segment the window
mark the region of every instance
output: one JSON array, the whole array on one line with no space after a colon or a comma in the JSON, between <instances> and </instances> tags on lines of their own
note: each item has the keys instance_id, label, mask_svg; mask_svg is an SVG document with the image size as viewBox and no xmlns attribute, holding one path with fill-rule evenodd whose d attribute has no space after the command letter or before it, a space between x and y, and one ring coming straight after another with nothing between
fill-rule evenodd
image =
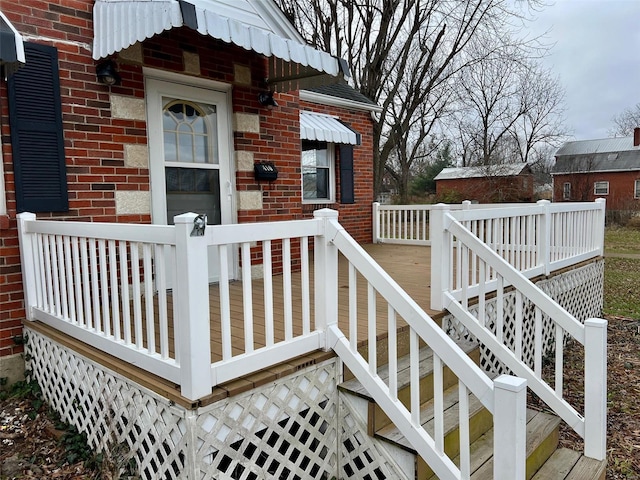
<instances>
[{"instance_id":1,"label":"window","mask_svg":"<svg viewBox=\"0 0 640 480\"><path fill-rule=\"evenodd\" d=\"M335 177L334 166L335 162L334 147L333 143L314 141L310 141L302 140L302 173L303 195L303 202L312 203L329 203L334 201L334 189Z\"/></svg>"},{"instance_id":2,"label":"window","mask_svg":"<svg viewBox=\"0 0 640 480\"><path fill-rule=\"evenodd\" d=\"M597 195L608 195L609 191L609 182L607 181L599 181L594 183L594 194Z\"/></svg>"},{"instance_id":3,"label":"window","mask_svg":"<svg viewBox=\"0 0 640 480\"><path fill-rule=\"evenodd\" d=\"M563 184L563 199L566 200L570 200L571 196L571 183L567 182Z\"/></svg>"},{"instance_id":4,"label":"window","mask_svg":"<svg viewBox=\"0 0 640 480\"><path fill-rule=\"evenodd\" d=\"M640 198L640 179L636 179L638 180L635 180L634 193L634 198Z\"/></svg>"}]
</instances>

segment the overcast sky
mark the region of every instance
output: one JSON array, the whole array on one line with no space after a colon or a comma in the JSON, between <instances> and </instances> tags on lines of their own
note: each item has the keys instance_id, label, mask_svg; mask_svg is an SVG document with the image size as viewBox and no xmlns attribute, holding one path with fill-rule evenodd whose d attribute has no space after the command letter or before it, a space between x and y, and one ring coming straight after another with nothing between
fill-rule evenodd
<instances>
[{"instance_id":1,"label":"overcast sky","mask_svg":"<svg viewBox=\"0 0 640 480\"><path fill-rule=\"evenodd\" d=\"M609 136L608 132L613 126L611 117L640 102L640 0L555 0L555 4L546 7L536 15L536 19L532 26L534 32L541 33L549 29L548 40L554 44L549 57L544 62L558 74L566 92L566 125L576 140L605 138Z\"/></svg>"}]
</instances>

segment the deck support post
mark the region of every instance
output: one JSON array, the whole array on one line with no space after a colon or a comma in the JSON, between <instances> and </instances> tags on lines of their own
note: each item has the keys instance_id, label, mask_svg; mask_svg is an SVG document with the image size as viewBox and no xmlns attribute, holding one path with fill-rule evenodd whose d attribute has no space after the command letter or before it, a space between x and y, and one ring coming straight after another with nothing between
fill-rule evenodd
<instances>
[{"instance_id":1,"label":"deck support post","mask_svg":"<svg viewBox=\"0 0 640 480\"><path fill-rule=\"evenodd\" d=\"M380 202L373 202L372 207L372 243L376 244L380 242Z\"/></svg>"},{"instance_id":2,"label":"deck support post","mask_svg":"<svg viewBox=\"0 0 640 480\"><path fill-rule=\"evenodd\" d=\"M34 320L32 308L37 306L37 289L36 282L40 281L36 274L36 270L38 266L35 244L36 240L35 236L27 233L27 222L36 220L36 214L25 212L17 215L17 222L20 252L21 265L25 302L26 318L29 320Z\"/></svg>"},{"instance_id":3,"label":"deck support post","mask_svg":"<svg viewBox=\"0 0 640 480\"><path fill-rule=\"evenodd\" d=\"M338 249L332 242L333 236L329 233L337 227L341 228L338 223L338 212L331 209L321 209L314 212L314 217L324 223L322 230L324 234L314 237L314 258L315 268L314 273L315 297L315 329L325 332L325 343L321 348L329 351L333 346L328 344L329 338L327 333L331 325L337 324L338 314Z\"/></svg>"},{"instance_id":4,"label":"deck support post","mask_svg":"<svg viewBox=\"0 0 640 480\"><path fill-rule=\"evenodd\" d=\"M600 250L600 256L604 256L604 241L606 218L606 199L602 198L595 199L596 204L600 207L599 214L597 218L598 222L596 226L598 230L596 230L595 240L598 242L597 245Z\"/></svg>"},{"instance_id":5,"label":"deck support post","mask_svg":"<svg viewBox=\"0 0 640 480\"><path fill-rule=\"evenodd\" d=\"M181 394L191 400L196 400L211 393L212 385L211 367L208 269L206 268L208 255L207 246L207 236L191 236L197 214L186 213L174 217L176 232L176 275L174 289L174 300L178 306L178 317L174 320L181 376Z\"/></svg>"},{"instance_id":6,"label":"deck support post","mask_svg":"<svg viewBox=\"0 0 640 480\"><path fill-rule=\"evenodd\" d=\"M452 253L449 248L450 235L445 228L445 216L450 210L450 206L445 204L441 204L434 205L429 217L429 237L431 241L431 309L439 311L444 309L444 293L450 289L452 277Z\"/></svg>"},{"instance_id":7,"label":"deck support post","mask_svg":"<svg viewBox=\"0 0 640 480\"><path fill-rule=\"evenodd\" d=\"M544 266L544 275L549 276L551 272L551 257L550 253L551 237L551 223L550 202L547 200L540 200L536 203L544 209L540 223L540 237L538 243L538 261Z\"/></svg>"},{"instance_id":8,"label":"deck support post","mask_svg":"<svg viewBox=\"0 0 640 480\"><path fill-rule=\"evenodd\" d=\"M493 478L500 479L524 480L526 475L526 380L518 377L507 375L502 375L494 381L494 456L493 463L494 469Z\"/></svg>"},{"instance_id":9,"label":"deck support post","mask_svg":"<svg viewBox=\"0 0 640 480\"><path fill-rule=\"evenodd\" d=\"M607 387L607 321L602 319L587 319L585 323L585 374L585 395L584 418L585 425L584 446L584 455L600 461L606 459Z\"/></svg>"}]
</instances>

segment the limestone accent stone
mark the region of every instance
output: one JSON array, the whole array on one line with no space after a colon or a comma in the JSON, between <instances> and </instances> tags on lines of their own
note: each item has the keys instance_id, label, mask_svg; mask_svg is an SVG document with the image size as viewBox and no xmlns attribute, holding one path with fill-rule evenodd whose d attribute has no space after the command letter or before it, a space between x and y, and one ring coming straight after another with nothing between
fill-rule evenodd
<instances>
[{"instance_id":1,"label":"limestone accent stone","mask_svg":"<svg viewBox=\"0 0 640 480\"><path fill-rule=\"evenodd\" d=\"M239 113L234 113L234 131L238 132L253 133L260 133L260 119L259 115L255 114Z\"/></svg>"},{"instance_id":2,"label":"limestone accent stone","mask_svg":"<svg viewBox=\"0 0 640 480\"><path fill-rule=\"evenodd\" d=\"M183 56L184 72L195 75L200 75L201 72L199 55L194 52L183 51Z\"/></svg>"},{"instance_id":3,"label":"limestone accent stone","mask_svg":"<svg viewBox=\"0 0 640 480\"><path fill-rule=\"evenodd\" d=\"M234 64L234 82L237 84L251 86L251 71L250 67L246 66L246 65Z\"/></svg>"},{"instance_id":4,"label":"limestone accent stone","mask_svg":"<svg viewBox=\"0 0 640 480\"><path fill-rule=\"evenodd\" d=\"M238 210L263 210L262 191L239 191L238 194Z\"/></svg>"},{"instance_id":5,"label":"limestone accent stone","mask_svg":"<svg viewBox=\"0 0 640 480\"><path fill-rule=\"evenodd\" d=\"M135 120L146 120L146 116L145 103L144 99L112 94L110 95L111 111L112 118Z\"/></svg>"},{"instance_id":6,"label":"limestone accent stone","mask_svg":"<svg viewBox=\"0 0 640 480\"><path fill-rule=\"evenodd\" d=\"M129 144L124 144L124 162L126 167L139 168L149 168L149 156L148 149L147 145Z\"/></svg>"},{"instance_id":7,"label":"limestone accent stone","mask_svg":"<svg viewBox=\"0 0 640 480\"><path fill-rule=\"evenodd\" d=\"M118 60L127 63L139 64L143 64L143 56L142 43L138 42L121 51L118 54Z\"/></svg>"},{"instance_id":8,"label":"limestone accent stone","mask_svg":"<svg viewBox=\"0 0 640 480\"><path fill-rule=\"evenodd\" d=\"M116 214L120 215L127 214L150 214L150 191L116 191L115 194L116 210Z\"/></svg>"},{"instance_id":9,"label":"limestone accent stone","mask_svg":"<svg viewBox=\"0 0 640 480\"><path fill-rule=\"evenodd\" d=\"M264 278L264 271L263 264L259 264L257 265L252 265L251 268L251 278L254 279L260 279Z\"/></svg>"},{"instance_id":10,"label":"limestone accent stone","mask_svg":"<svg viewBox=\"0 0 640 480\"><path fill-rule=\"evenodd\" d=\"M245 172L249 171L253 171L254 165L254 153L246 151L235 151L236 159L236 170Z\"/></svg>"}]
</instances>

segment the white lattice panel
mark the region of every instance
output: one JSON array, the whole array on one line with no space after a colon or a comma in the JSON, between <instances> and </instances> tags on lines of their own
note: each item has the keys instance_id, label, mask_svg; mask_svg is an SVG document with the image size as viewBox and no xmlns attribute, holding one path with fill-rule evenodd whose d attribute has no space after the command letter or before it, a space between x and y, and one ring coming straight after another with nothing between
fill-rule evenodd
<instances>
[{"instance_id":1,"label":"white lattice panel","mask_svg":"<svg viewBox=\"0 0 640 480\"><path fill-rule=\"evenodd\" d=\"M335 476L337 465L336 441L337 435L337 391L336 386L337 368L335 360L302 370L287 378L217 403L210 407L199 411L194 434L197 442L196 459L201 478L215 478L240 480L277 479L327 479Z\"/></svg>"},{"instance_id":2,"label":"white lattice panel","mask_svg":"<svg viewBox=\"0 0 640 480\"><path fill-rule=\"evenodd\" d=\"M42 388L45 398L63 419L87 434L90 447L97 449L112 448L116 445L126 445L126 450L132 452L143 480L222 479L246 480L271 479L293 480L312 479L330 479L338 475L338 395L336 387L337 367L335 360L309 367L278 381L197 410L187 410L81 356L27 327L29 359L28 367Z\"/></svg>"},{"instance_id":3,"label":"white lattice panel","mask_svg":"<svg viewBox=\"0 0 640 480\"><path fill-rule=\"evenodd\" d=\"M339 479L346 478L377 480L410 480L389 456L385 450L381 448L378 441L368 435L366 421L358 414L357 409L353 408L348 399L348 394L340 394L339 437L340 472Z\"/></svg>"},{"instance_id":4,"label":"white lattice panel","mask_svg":"<svg viewBox=\"0 0 640 480\"><path fill-rule=\"evenodd\" d=\"M603 287L604 261L601 260L547 279L537 282L537 286L555 300L573 316L582 322L589 318L600 317L603 306ZM523 332L522 359L532 369L534 364L534 321L535 309L529 301L523 305ZM515 348L515 292L504 293L504 342L513 352ZM553 352L555 337L555 330L552 320L543 314L542 321L542 336L543 356L549 355ZM480 345L481 354L480 359L481 365L487 372L499 373L511 373L490 351ZM443 326L449 335L455 338L472 339L470 334L459 321L449 314L443 321ZM496 326L496 298L486 301L485 307L486 324L491 332L495 334ZM478 310L477 305L469 308L470 312L477 318Z\"/></svg>"}]
</instances>

